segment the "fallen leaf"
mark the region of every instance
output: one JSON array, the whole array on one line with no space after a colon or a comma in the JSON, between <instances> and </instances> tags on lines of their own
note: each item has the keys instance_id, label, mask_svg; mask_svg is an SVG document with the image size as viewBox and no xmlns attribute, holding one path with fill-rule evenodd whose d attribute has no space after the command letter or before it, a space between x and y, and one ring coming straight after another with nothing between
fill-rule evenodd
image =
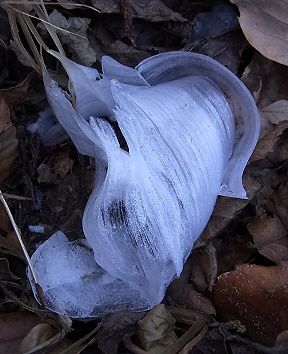
<instances>
[{"instance_id":1,"label":"fallen leaf","mask_svg":"<svg viewBox=\"0 0 288 354\"><path fill-rule=\"evenodd\" d=\"M12 255L13 255L24 260L25 259L20 245L16 235L13 229L6 212L1 202L0 204L0 249L2 253L6 253Z\"/></svg>"},{"instance_id":2,"label":"fallen leaf","mask_svg":"<svg viewBox=\"0 0 288 354\"><path fill-rule=\"evenodd\" d=\"M0 258L0 281L7 280L5 281L14 280L18 280L21 278L17 277L14 273L12 273L10 269L8 260L5 258Z\"/></svg>"},{"instance_id":3,"label":"fallen leaf","mask_svg":"<svg viewBox=\"0 0 288 354\"><path fill-rule=\"evenodd\" d=\"M11 173L13 168L13 165L17 156L18 141L16 137L16 130L12 123L10 119L10 112L8 107L4 99L0 95L0 159L1 163L0 168L0 183L4 181Z\"/></svg>"},{"instance_id":4,"label":"fallen leaf","mask_svg":"<svg viewBox=\"0 0 288 354\"><path fill-rule=\"evenodd\" d=\"M0 96L2 96L10 109L11 109L23 99L26 95L28 91L28 89L30 85L31 80L34 76L34 72L32 72L22 81L18 84L16 86L5 89L0 89Z\"/></svg>"},{"instance_id":5,"label":"fallen leaf","mask_svg":"<svg viewBox=\"0 0 288 354\"><path fill-rule=\"evenodd\" d=\"M287 177L285 174L285 180L276 189L273 194L272 199L273 205L273 209L272 211L277 214L277 215L283 224L286 230L288 230L288 212L287 214L288 208L288 184Z\"/></svg>"},{"instance_id":6,"label":"fallen leaf","mask_svg":"<svg viewBox=\"0 0 288 354\"><path fill-rule=\"evenodd\" d=\"M39 323L30 330L28 334L23 338L19 346L20 353L30 354L42 352L45 352L45 354L58 354L70 346L72 342L66 338L64 338L65 334L65 330L58 331L55 327L48 323Z\"/></svg>"},{"instance_id":7,"label":"fallen leaf","mask_svg":"<svg viewBox=\"0 0 288 354\"><path fill-rule=\"evenodd\" d=\"M273 2L269 2L261 0L248 1L244 0L229 0L234 4L238 6L240 13L240 17L239 19L240 25L247 39L253 47L255 47L261 54L270 59L285 65L288 65L288 59L287 55L288 47L287 33L288 29L287 13L288 9L288 5L285 1L279 0L274 0Z\"/></svg>"},{"instance_id":8,"label":"fallen leaf","mask_svg":"<svg viewBox=\"0 0 288 354\"><path fill-rule=\"evenodd\" d=\"M175 320L169 311L165 307L163 304L159 304L149 311L146 315L142 320L138 321L138 326L137 335L140 342L142 348L152 354L160 354L165 352L165 348L169 347L172 343L176 343L178 339L174 332Z\"/></svg>"},{"instance_id":9,"label":"fallen leaf","mask_svg":"<svg viewBox=\"0 0 288 354\"><path fill-rule=\"evenodd\" d=\"M288 261L288 236L287 231L281 221L277 216L271 217L268 216L264 218L257 218L255 219L247 225L248 230L252 236L254 241L254 244L260 254L264 256L274 262L279 264L283 261Z\"/></svg>"},{"instance_id":10,"label":"fallen leaf","mask_svg":"<svg viewBox=\"0 0 288 354\"><path fill-rule=\"evenodd\" d=\"M132 335L136 333L137 327L137 321L141 319L146 313L120 312L115 313L107 315L102 319L101 324L99 331L96 336L99 349L105 354L115 354L118 352L118 348L119 344L123 339L125 335Z\"/></svg>"},{"instance_id":11,"label":"fallen leaf","mask_svg":"<svg viewBox=\"0 0 288 354\"><path fill-rule=\"evenodd\" d=\"M286 66L279 64L268 59L261 55L260 53L256 52L253 57L251 62L245 69L244 73L242 75L241 79L244 83L249 89L253 95L255 100L261 112L261 110L274 102L281 100L286 100L288 96L288 89L287 85L288 75L288 71Z\"/></svg>"},{"instance_id":12,"label":"fallen leaf","mask_svg":"<svg viewBox=\"0 0 288 354\"><path fill-rule=\"evenodd\" d=\"M209 243L206 247L194 251L190 257L191 259L191 271L190 280L194 286L196 290L202 293L207 290L211 291L213 286L215 283L217 276L217 265L216 250L212 244L213 243Z\"/></svg>"},{"instance_id":13,"label":"fallen leaf","mask_svg":"<svg viewBox=\"0 0 288 354\"><path fill-rule=\"evenodd\" d=\"M89 67L96 61L97 57L95 50L91 47L89 41L87 37L87 32L91 19L82 17L70 17L67 19L58 11L54 9L49 16L49 22L56 26L66 31L63 31L56 29L57 34L61 40L61 43L67 45L72 55L72 59L80 63L81 64ZM44 34L46 34L47 30L43 24L38 24Z\"/></svg>"},{"instance_id":14,"label":"fallen leaf","mask_svg":"<svg viewBox=\"0 0 288 354\"><path fill-rule=\"evenodd\" d=\"M279 100L267 106L262 109L261 113L267 121L268 121L272 124L276 125L283 121L287 121L288 119L288 100Z\"/></svg>"},{"instance_id":15,"label":"fallen leaf","mask_svg":"<svg viewBox=\"0 0 288 354\"><path fill-rule=\"evenodd\" d=\"M247 331L247 335L253 340L267 344L272 344L281 331L288 329L288 319L287 315L288 307L288 262L284 262L280 265L268 267L256 265L244 264L238 267L233 271L220 275L214 289L215 306L220 317L225 321L239 320L245 327Z\"/></svg>"},{"instance_id":16,"label":"fallen leaf","mask_svg":"<svg viewBox=\"0 0 288 354\"><path fill-rule=\"evenodd\" d=\"M190 277L192 273L193 264L191 259L193 258L193 253L184 266L183 270L179 278L176 278L169 286L167 290L166 295L170 302L175 302L179 304L187 306L191 309L199 311L205 314L215 314L216 312L214 307L210 300L200 293L196 291L190 281Z\"/></svg>"},{"instance_id":17,"label":"fallen leaf","mask_svg":"<svg viewBox=\"0 0 288 354\"><path fill-rule=\"evenodd\" d=\"M286 100L281 100L274 102L265 107L260 111L261 125L261 137L262 137L269 132L273 130L274 126L284 121L288 121L288 101Z\"/></svg>"},{"instance_id":18,"label":"fallen leaf","mask_svg":"<svg viewBox=\"0 0 288 354\"><path fill-rule=\"evenodd\" d=\"M63 149L55 152L48 161L49 162L44 162L40 164L37 170L39 175L37 179L39 183L53 183L57 184L61 182L66 175L71 171L74 163L74 160L70 158L70 148L63 148Z\"/></svg>"},{"instance_id":19,"label":"fallen leaf","mask_svg":"<svg viewBox=\"0 0 288 354\"><path fill-rule=\"evenodd\" d=\"M250 202L255 196L261 188L261 184L254 177L250 176L248 169L244 174L243 181L244 187L247 193L247 199L238 199L222 197L218 197L217 202L214 208L213 213L207 225L201 235L199 239L195 242L194 248L199 247L206 245L209 240L214 238L220 234L237 216Z\"/></svg>"},{"instance_id":20,"label":"fallen leaf","mask_svg":"<svg viewBox=\"0 0 288 354\"><path fill-rule=\"evenodd\" d=\"M281 122L273 128L273 130L268 133L261 138L258 142L254 151L250 159L251 162L256 162L254 161L262 160L266 158L268 154L273 152L275 144L276 144L280 137L287 128L288 130L288 121L285 121Z\"/></svg>"},{"instance_id":21,"label":"fallen leaf","mask_svg":"<svg viewBox=\"0 0 288 354\"><path fill-rule=\"evenodd\" d=\"M38 317L30 313L24 312L13 312L9 313L0 313L0 353L7 354L13 354L20 353L18 349L22 339L39 321Z\"/></svg>"},{"instance_id":22,"label":"fallen leaf","mask_svg":"<svg viewBox=\"0 0 288 354\"><path fill-rule=\"evenodd\" d=\"M254 346L251 342L246 343L240 335L244 333L245 329L238 320L226 323L215 323L211 325L208 331L202 340L193 347L193 351L188 354L210 354L214 353L225 354L228 352L232 354L256 354Z\"/></svg>"},{"instance_id":23,"label":"fallen leaf","mask_svg":"<svg viewBox=\"0 0 288 354\"><path fill-rule=\"evenodd\" d=\"M166 6L164 1L156 0L140 0L129 2L131 7L131 13L132 17L142 19L146 21L155 22L162 21L160 22L169 21L186 21L180 14L172 10L167 6ZM113 13L120 13L120 8L118 0L92 0L91 2L94 7L100 11L100 13L112 14Z\"/></svg>"}]
</instances>

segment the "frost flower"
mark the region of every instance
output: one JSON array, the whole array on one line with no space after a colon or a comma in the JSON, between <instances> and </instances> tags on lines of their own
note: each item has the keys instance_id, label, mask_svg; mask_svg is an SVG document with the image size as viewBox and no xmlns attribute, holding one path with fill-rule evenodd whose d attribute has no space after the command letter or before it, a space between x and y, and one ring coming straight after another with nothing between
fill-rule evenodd
<instances>
[{"instance_id":1,"label":"frost flower","mask_svg":"<svg viewBox=\"0 0 288 354\"><path fill-rule=\"evenodd\" d=\"M239 79L219 63L203 55L181 52L171 52L154 56L143 61L134 69L121 65L109 57L102 57L102 75L96 70L79 65L57 54L69 76L71 96L61 90L48 74L44 72L44 82L49 102L56 116L80 152L96 159L95 185L84 212L83 228L89 247L84 247L77 242L69 242L63 233L57 232L35 252L32 259L49 308L72 317L86 317L101 316L108 312L126 309L136 311L147 310L161 301L170 282L179 275L195 241L204 229L210 217L218 195L240 198L246 197L242 184L243 171L254 148L259 134L259 120L256 106L249 92Z\"/></svg>"}]
</instances>

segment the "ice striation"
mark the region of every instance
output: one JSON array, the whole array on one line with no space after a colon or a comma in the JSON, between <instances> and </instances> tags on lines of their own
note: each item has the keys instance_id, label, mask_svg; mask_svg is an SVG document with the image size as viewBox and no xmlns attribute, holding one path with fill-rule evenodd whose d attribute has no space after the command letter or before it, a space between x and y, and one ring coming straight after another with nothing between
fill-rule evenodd
<instances>
[{"instance_id":1,"label":"ice striation","mask_svg":"<svg viewBox=\"0 0 288 354\"><path fill-rule=\"evenodd\" d=\"M102 59L102 75L96 70L79 65L55 52L70 78L72 99L51 79L47 72L43 73L48 100L56 116L80 152L96 159L95 185L84 212L83 229L88 244L69 242L63 233L58 232L40 246L31 258L49 308L57 312L80 318L97 317L107 313L122 310L140 311L148 309L161 301L170 282L179 275L196 239L200 236L210 217L218 195L240 198L246 197L242 184L243 171L254 148L259 134L259 120L256 106L249 92L239 79L219 63L203 55L183 52L169 52L146 59L134 69L122 65L107 56Z\"/></svg>"}]
</instances>

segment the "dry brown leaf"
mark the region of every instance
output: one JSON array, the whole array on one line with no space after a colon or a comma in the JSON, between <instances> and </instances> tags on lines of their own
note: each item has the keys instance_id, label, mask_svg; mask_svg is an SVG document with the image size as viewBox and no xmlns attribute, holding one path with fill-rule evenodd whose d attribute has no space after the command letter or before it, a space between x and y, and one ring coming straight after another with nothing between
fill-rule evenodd
<instances>
[{"instance_id":1,"label":"dry brown leaf","mask_svg":"<svg viewBox=\"0 0 288 354\"><path fill-rule=\"evenodd\" d=\"M259 253L276 263L279 264L283 261L288 261L288 238L287 231L280 219L276 216L273 217L257 218L247 225L247 227L254 240L254 243Z\"/></svg>"},{"instance_id":2,"label":"dry brown leaf","mask_svg":"<svg viewBox=\"0 0 288 354\"><path fill-rule=\"evenodd\" d=\"M27 93L31 80L34 76L34 72L32 72L22 81L18 84L16 86L5 89L0 89L0 96L4 98L6 102L10 109L11 109L24 98Z\"/></svg>"},{"instance_id":3,"label":"dry brown leaf","mask_svg":"<svg viewBox=\"0 0 288 354\"><path fill-rule=\"evenodd\" d=\"M255 149L251 157L250 161L252 162L265 159L269 153L272 153L274 149L274 146L279 139L280 137L287 128L288 130L288 121L284 121L284 122L279 123L272 131L263 136L257 144Z\"/></svg>"},{"instance_id":4,"label":"dry brown leaf","mask_svg":"<svg viewBox=\"0 0 288 354\"><path fill-rule=\"evenodd\" d=\"M285 65L288 65L288 40L287 36L288 26L288 20L287 16L288 10L288 2L281 0L268 1L262 0L256 0L252 1L242 0L229 0L234 4L238 6L240 13L239 21L242 29L246 37L250 44L266 57L270 59Z\"/></svg>"},{"instance_id":5,"label":"dry brown leaf","mask_svg":"<svg viewBox=\"0 0 288 354\"><path fill-rule=\"evenodd\" d=\"M39 321L38 317L30 313L24 312L13 312L9 313L0 313L0 353L7 354L14 354L19 353L18 347L22 339Z\"/></svg>"},{"instance_id":6,"label":"dry brown leaf","mask_svg":"<svg viewBox=\"0 0 288 354\"><path fill-rule=\"evenodd\" d=\"M219 277L214 290L214 296L217 312L224 321L229 321L240 320L242 324L246 327L247 333L253 340L267 344L272 344L279 333L284 330L288 329L288 319L287 315L288 307L288 262L284 262L280 265L268 267L256 265L244 264L238 267L233 272L224 273Z\"/></svg>"}]
</instances>

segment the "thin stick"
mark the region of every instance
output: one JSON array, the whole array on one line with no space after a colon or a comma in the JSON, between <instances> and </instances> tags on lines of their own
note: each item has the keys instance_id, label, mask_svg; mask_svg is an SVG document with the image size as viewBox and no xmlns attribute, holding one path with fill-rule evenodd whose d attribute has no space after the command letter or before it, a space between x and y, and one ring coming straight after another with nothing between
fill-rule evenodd
<instances>
[{"instance_id":1,"label":"thin stick","mask_svg":"<svg viewBox=\"0 0 288 354\"><path fill-rule=\"evenodd\" d=\"M0 200L2 203L9 218L15 232L17 236L18 240L20 244L25 257L32 274L35 284L39 284L37 279L36 274L32 265L32 263L27 251L23 242L20 231L16 223L8 205L0 189Z\"/></svg>"},{"instance_id":2,"label":"thin stick","mask_svg":"<svg viewBox=\"0 0 288 354\"><path fill-rule=\"evenodd\" d=\"M25 197L17 195L6 193L2 193L3 197L5 197L7 199L11 199L23 201L32 201L32 198L28 197Z\"/></svg>"}]
</instances>

